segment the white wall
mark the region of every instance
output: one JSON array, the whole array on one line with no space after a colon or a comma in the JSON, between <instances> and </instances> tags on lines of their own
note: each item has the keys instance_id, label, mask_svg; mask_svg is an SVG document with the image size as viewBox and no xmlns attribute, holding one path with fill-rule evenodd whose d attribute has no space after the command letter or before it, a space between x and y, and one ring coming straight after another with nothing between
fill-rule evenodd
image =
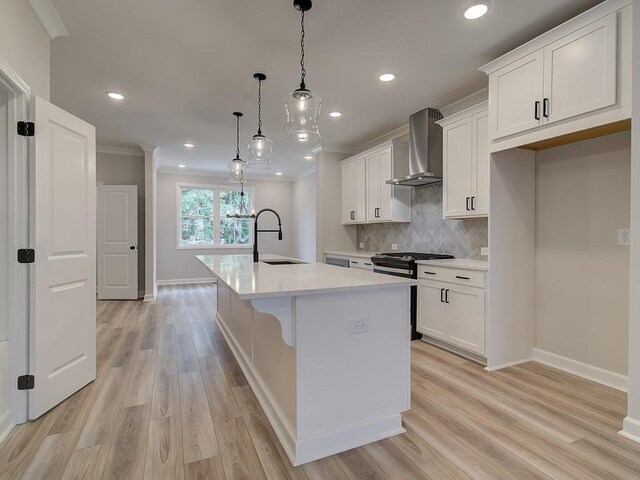
<instances>
[{"instance_id":1,"label":"white wall","mask_svg":"<svg viewBox=\"0 0 640 480\"><path fill-rule=\"evenodd\" d=\"M32 94L36 94L48 100L50 96L50 38L43 28L26 0L4 0L2 4L2 9L0 15L0 58L12 68L29 86Z\"/></svg>"},{"instance_id":2,"label":"white wall","mask_svg":"<svg viewBox=\"0 0 640 480\"><path fill-rule=\"evenodd\" d=\"M0 342L7 340L8 316L8 277L7 279L9 253L8 248L9 239L8 232L8 206L9 202L8 191L8 146L7 142L8 120L8 94L0 88ZM0 413L3 411L0 404Z\"/></svg>"},{"instance_id":3,"label":"white wall","mask_svg":"<svg viewBox=\"0 0 640 480\"><path fill-rule=\"evenodd\" d=\"M297 258L311 262L316 262L316 172L298 178L293 184L293 255Z\"/></svg>"},{"instance_id":4,"label":"white wall","mask_svg":"<svg viewBox=\"0 0 640 480\"><path fill-rule=\"evenodd\" d=\"M193 257L199 254L230 254L251 253L252 248L216 249L177 249L177 184L184 183L219 185L224 186L228 185L226 178L165 173L158 173L157 182L157 276L158 282L170 280L197 279L211 276L207 269ZM255 195L254 206L256 211L266 207L275 209L281 216L283 235L283 240L278 242L276 234L264 233L260 234L259 243L259 252L289 256L293 255L294 236L293 219L293 182L283 181L256 180L247 182L247 187L255 187ZM260 216L260 228L277 228L277 221L274 215L266 213Z\"/></svg>"},{"instance_id":5,"label":"white wall","mask_svg":"<svg viewBox=\"0 0 640 480\"><path fill-rule=\"evenodd\" d=\"M629 247L617 245L617 228L629 228L630 172L630 132L626 132L537 152L536 166L536 248L535 347L565 357L621 374L626 375L628 358Z\"/></svg>"},{"instance_id":6,"label":"white wall","mask_svg":"<svg viewBox=\"0 0 640 480\"><path fill-rule=\"evenodd\" d=\"M145 291L145 179L144 156L138 156L120 155L105 153L97 153L96 160L96 181L108 185L136 185L138 189L138 244L139 248L138 255L138 291Z\"/></svg>"},{"instance_id":7,"label":"white wall","mask_svg":"<svg viewBox=\"0 0 640 480\"><path fill-rule=\"evenodd\" d=\"M640 87L640 0L635 0L633 6L633 65L632 117L637 121L632 122L631 198L631 227L632 243L630 253L630 304L629 327L629 375L628 386L629 390L628 403L628 415L625 419L623 433L640 442L640 294L640 240L640 186L640 121Z\"/></svg>"}]
</instances>

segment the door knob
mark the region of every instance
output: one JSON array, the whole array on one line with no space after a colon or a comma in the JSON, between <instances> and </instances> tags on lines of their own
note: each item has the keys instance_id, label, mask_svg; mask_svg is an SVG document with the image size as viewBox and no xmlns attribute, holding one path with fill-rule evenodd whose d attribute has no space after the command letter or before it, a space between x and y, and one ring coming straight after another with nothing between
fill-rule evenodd
<instances>
[{"instance_id":1,"label":"door knob","mask_svg":"<svg viewBox=\"0 0 640 480\"><path fill-rule=\"evenodd\" d=\"M135 250L136 248L137 247L133 245L129 247L131 251L132 250Z\"/></svg>"}]
</instances>

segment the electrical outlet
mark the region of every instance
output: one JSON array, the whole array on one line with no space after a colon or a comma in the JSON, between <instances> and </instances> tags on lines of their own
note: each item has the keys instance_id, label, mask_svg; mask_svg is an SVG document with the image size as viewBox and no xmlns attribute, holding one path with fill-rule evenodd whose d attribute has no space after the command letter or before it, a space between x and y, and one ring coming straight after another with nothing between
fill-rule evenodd
<instances>
[{"instance_id":1,"label":"electrical outlet","mask_svg":"<svg viewBox=\"0 0 640 480\"><path fill-rule=\"evenodd\" d=\"M359 248L361 249L365 248L365 246L364 242L360 242L359 244Z\"/></svg>"},{"instance_id":2,"label":"electrical outlet","mask_svg":"<svg viewBox=\"0 0 640 480\"><path fill-rule=\"evenodd\" d=\"M618 229L617 232L617 244L623 246L629 246L630 244L630 229Z\"/></svg>"},{"instance_id":3,"label":"electrical outlet","mask_svg":"<svg viewBox=\"0 0 640 480\"><path fill-rule=\"evenodd\" d=\"M369 327L368 320L364 319L357 319L353 320L349 320L348 329L348 334L351 335L364 333L368 333Z\"/></svg>"},{"instance_id":4,"label":"electrical outlet","mask_svg":"<svg viewBox=\"0 0 640 480\"><path fill-rule=\"evenodd\" d=\"M488 256L489 254L489 248L487 247L481 247L481 251L480 252L481 256Z\"/></svg>"},{"instance_id":5,"label":"electrical outlet","mask_svg":"<svg viewBox=\"0 0 640 480\"><path fill-rule=\"evenodd\" d=\"M398 245L396 244L391 244L391 248L393 251L397 251L398 249Z\"/></svg>"}]
</instances>

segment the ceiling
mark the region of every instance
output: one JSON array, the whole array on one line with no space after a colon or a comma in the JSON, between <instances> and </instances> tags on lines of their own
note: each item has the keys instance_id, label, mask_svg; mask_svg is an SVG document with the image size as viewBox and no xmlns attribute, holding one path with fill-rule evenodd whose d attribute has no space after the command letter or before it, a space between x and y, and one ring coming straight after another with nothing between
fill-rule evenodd
<instances>
[{"instance_id":1,"label":"ceiling","mask_svg":"<svg viewBox=\"0 0 640 480\"><path fill-rule=\"evenodd\" d=\"M140 144L159 145L160 168L175 171L178 164L186 164L185 172L223 172L235 152L235 109L246 113L241 122L241 152L246 152L246 141L256 130L256 85L251 74L263 71L268 77L263 86L263 132L274 141L272 174L277 171L294 177L314 165L303 156L310 154L309 145L293 145L286 140L283 98L299 84L299 14L287 0L52 0L71 35L53 40L51 59L52 102L97 126L98 145L134 148ZM461 15L469 0L316 0L306 19L306 48L307 84L323 98L320 126L323 145L352 149L407 122L408 115L426 106L442 107L487 86L487 79L477 68L552 27L601 2L597 0L495 0L487 16L470 22ZM120 103L106 98L105 90L121 91L127 98ZM396 81L382 84L377 77L384 72L396 73ZM327 114L336 109L344 114L337 120ZM196 147L188 151L182 143L193 142Z\"/></svg>"}]
</instances>

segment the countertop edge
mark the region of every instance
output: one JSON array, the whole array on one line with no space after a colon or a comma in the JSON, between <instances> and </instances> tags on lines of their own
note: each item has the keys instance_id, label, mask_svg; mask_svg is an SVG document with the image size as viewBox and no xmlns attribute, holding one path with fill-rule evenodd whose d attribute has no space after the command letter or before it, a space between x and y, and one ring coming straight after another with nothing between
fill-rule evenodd
<instances>
[{"instance_id":1,"label":"countertop edge","mask_svg":"<svg viewBox=\"0 0 640 480\"><path fill-rule=\"evenodd\" d=\"M487 261L471 259L444 259L442 260L422 260L415 262L420 265L429 265L447 268L457 268L469 270L474 270L488 272L489 270Z\"/></svg>"}]
</instances>

